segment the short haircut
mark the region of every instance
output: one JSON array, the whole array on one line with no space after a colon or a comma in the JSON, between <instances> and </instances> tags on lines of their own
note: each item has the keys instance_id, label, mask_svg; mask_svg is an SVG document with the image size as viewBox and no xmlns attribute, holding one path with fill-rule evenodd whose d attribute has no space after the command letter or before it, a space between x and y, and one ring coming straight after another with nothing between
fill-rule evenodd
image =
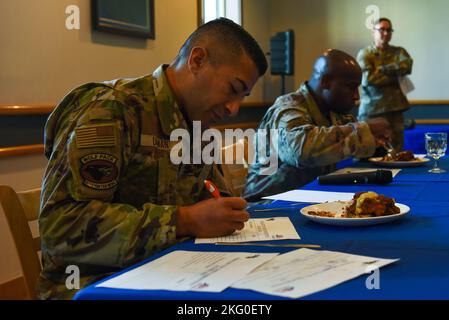
<instances>
[{"instance_id":1,"label":"short haircut","mask_svg":"<svg viewBox=\"0 0 449 320\"><path fill-rule=\"evenodd\" d=\"M215 54L211 54L211 59L213 63L220 63L218 56L229 57L239 57L245 52L256 66L260 76L266 72L267 68L267 61L264 53L254 38L242 27L229 19L223 18L219 18L206 23L202 25L190 35L181 48L175 62L188 59L191 51L194 47L204 42L205 39L210 39L213 44L211 49Z\"/></svg>"},{"instance_id":2,"label":"short haircut","mask_svg":"<svg viewBox=\"0 0 449 320\"><path fill-rule=\"evenodd\" d=\"M384 21L388 22L391 28L392 26L393 28L391 20L387 18L383 17L381 18L380 18L377 20L376 20L374 25L377 25Z\"/></svg>"}]
</instances>

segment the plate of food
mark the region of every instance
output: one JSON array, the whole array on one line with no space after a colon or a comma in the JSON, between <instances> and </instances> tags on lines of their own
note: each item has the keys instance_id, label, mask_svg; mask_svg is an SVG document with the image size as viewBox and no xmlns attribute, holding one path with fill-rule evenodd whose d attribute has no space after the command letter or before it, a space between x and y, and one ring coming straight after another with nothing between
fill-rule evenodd
<instances>
[{"instance_id":1,"label":"plate of food","mask_svg":"<svg viewBox=\"0 0 449 320\"><path fill-rule=\"evenodd\" d=\"M352 200L348 201L339 201L316 204L305 207L300 210L301 214L308 219L320 223L339 226L365 226L386 223L402 218L410 212L410 208L403 204L396 203L394 199L371 191L366 192L359 192L355 194Z\"/></svg>"},{"instance_id":2,"label":"plate of food","mask_svg":"<svg viewBox=\"0 0 449 320\"><path fill-rule=\"evenodd\" d=\"M415 167L423 165L431 160L421 155L420 156L414 155L412 151L407 150L407 151L398 152L397 154L393 155L389 154L383 157L374 157L367 159L372 163L386 167Z\"/></svg>"}]
</instances>

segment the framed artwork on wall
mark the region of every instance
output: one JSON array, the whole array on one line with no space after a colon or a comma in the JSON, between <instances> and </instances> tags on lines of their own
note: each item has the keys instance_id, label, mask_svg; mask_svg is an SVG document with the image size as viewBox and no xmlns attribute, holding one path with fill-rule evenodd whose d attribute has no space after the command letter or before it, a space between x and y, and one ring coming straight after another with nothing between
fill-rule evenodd
<instances>
[{"instance_id":1,"label":"framed artwork on wall","mask_svg":"<svg viewBox=\"0 0 449 320\"><path fill-rule=\"evenodd\" d=\"M115 0L91 0L92 16L92 25L95 30L108 32L136 37L151 39L155 39L154 16L154 0L135 0L131 1Z\"/></svg>"}]
</instances>

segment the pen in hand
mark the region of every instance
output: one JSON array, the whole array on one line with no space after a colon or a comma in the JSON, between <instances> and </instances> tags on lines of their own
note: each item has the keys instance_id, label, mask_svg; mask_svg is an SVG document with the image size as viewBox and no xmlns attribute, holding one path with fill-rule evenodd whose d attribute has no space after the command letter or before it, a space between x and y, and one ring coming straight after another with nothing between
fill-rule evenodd
<instances>
[{"instance_id":1,"label":"pen in hand","mask_svg":"<svg viewBox=\"0 0 449 320\"><path fill-rule=\"evenodd\" d=\"M204 183L205 187L211 194L215 199L217 199L221 198L220 192L218 188L209 180L204 180ZM250 206L248 206L244 209L246 210L250 208Z\"/></svg>"},{"instance_id":2,"label":"pen in hand","mask_svg":"<svg viewBox=\"0 0 449 320\"><path fill-rule=\"evenodd\" d=\"M204 180L204 184L206 189L210 192L212 196L216 199L220 198L220 193L218 189L212 182L208 180Z\"/></svg>"}]
</instances>

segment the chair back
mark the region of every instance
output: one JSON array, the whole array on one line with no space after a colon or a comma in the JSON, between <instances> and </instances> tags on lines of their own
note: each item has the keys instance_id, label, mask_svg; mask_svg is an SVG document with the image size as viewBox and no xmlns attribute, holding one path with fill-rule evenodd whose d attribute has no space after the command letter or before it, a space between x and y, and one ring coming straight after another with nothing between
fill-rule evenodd
<instances>
[{"instance_id":1,"label":"chair back","mask_svg":"<svg viewBox=\"0 0 449 320\"><path fill-rule=\"evenodd\" d=\"M25 282L27 294L29 299L36 298L35 288L37 280L41 271L41 266L38 253L40 250L40 237L33 238L29 223L38 219L40 207L40 196L41 188L21 192L17 192L9 186L0 185L0 204L3 210L17 250Z\"/></svg>"}]
</instances>

